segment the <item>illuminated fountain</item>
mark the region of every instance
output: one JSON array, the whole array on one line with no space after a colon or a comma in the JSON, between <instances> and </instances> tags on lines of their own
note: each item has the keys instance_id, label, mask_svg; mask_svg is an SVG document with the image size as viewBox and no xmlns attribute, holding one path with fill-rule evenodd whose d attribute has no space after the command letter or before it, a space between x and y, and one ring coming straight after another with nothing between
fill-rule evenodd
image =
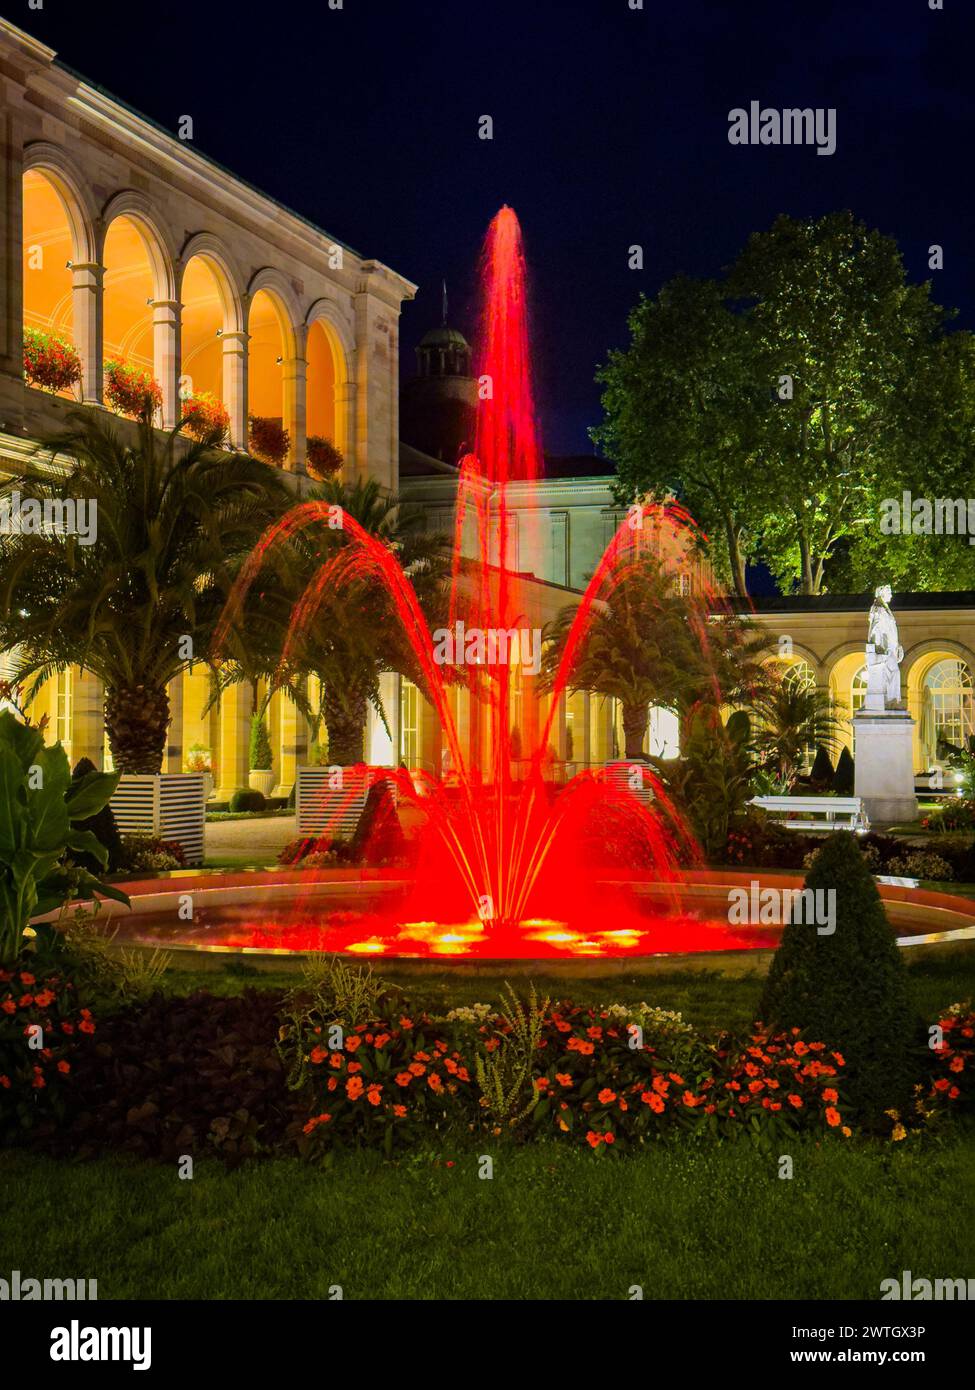
<instances>
[{"instance_id":1,"label":"illuminated fountain","mask_svg":"<svg viewBox=\"0 0 975 1390\"><path fill-rule=\"evenodd\" d=\"M531 386L524 254L515 212L505 206L489 226L483 261L484 299L478 361L479 393L474 450L460 462L447 624L432 633L410 581L391 550L346 513L340 518L345 543L331 548L292 612L281 670L296 669L303 634L314 630L325 602L354 584L383 585L411 646L424 692L439 717L447 767L444 777L384 767L381 777L422 821L416 867L373 877L396 881L383 896L326 869L279 875L262 899L252 882L245 907L208 924L203 893L204 926L191 936L238 947L335 950L367 955L508 957L603 956L771 943L770 932L729 932L723 903L687 905L679 863L695 863L696 849L648 764L584 771L559 786L549 752L555 719L594 608L639 562L644 519L681 536L691 521L678 507L631 509L601 560L579 604L557 671L550 673L548 713L533 689L522 692L532 714L516 748L512 736L513 655L527 655L541 639L532 619L532 578L516 567L508 493L513 483L523 490L540 477L541 455ZM296 504L261 540L239 577L216 641L218 655L273 549L299 534L335 524L334 509L319 500ZM622 826L635 853L607 874L588 862L580 847L600 816ZM462 734L456 714L458 690L465 692L470 716ZM687 610L705 645L706 607ZM352 769L348 785L361 791L364 769ZM341 795L334 803L333 824L343 812ZM530 555L534 537L521 537ZM644 879L639 898L632 886Z\"/></svg>"}]
</instances>

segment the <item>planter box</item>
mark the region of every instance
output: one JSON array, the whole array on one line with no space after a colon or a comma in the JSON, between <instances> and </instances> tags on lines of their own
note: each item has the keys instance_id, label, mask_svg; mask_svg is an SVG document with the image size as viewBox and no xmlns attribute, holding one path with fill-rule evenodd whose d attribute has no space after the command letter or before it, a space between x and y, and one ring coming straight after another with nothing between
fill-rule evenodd
<instances>
[{"instance_id":1,"label":"planter box","mask_svg":"<svg viewBox=\"0 0 975 1390\"><path fill-rule=\"evenodd\" d=\"M163 773L155 775L123 774L110 803L121 834L144 834L178 842L182 847L187 865L199 865L203 863L205 842L205 773Z\"/></svg>"},{"instance_id":2,"label":"planter box","mask_svg":"<svg viewBox=\"0 0 975 1390\"><path fill-rule=\"evenodd\" d=\"M328 835L344 839L351 838L357 827L370 789L378 782L386 780L388 773L384 768L359 768L299 767L297 771L296 794L297 831L299 835ZM341 775L341 786L329 785L335 782L337 770Z\"/></svg>"},{"instance_id":3,"label":"planter box","mask_svg":"<svg viewBox=\"0 0 975 1390\"><path fill-rule=\"evenodd\" d=\"M252 769L249 773L249 787L261 792L266 798L270 797L276 784L276 775L273 770Z\"/></svg>"}]
</instances>

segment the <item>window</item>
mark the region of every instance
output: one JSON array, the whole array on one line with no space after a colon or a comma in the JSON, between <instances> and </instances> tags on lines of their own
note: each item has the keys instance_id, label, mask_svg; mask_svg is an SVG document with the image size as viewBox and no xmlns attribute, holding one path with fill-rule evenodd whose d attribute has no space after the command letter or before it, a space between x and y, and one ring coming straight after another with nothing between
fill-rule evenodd
<instances>
[{"instance_id":1,"label":"window","mask_svg":"<svg viewBox=\"0 0 975 1390\"><path fill-rule=\"evenodd\" d=\"M674 578L674 588L678 596L687 598L691 595L691 577L689 573L685 571L680 571Z\"/></svg>"},{"instance_id":2,"label":"window","mask_svg":"<svg viewBox=\"0 0 975 1390\"><path fill-rule=\"evenodd\" d=\"M55 678L56 684L56 709L55 732L56 739L64 745L66 750L70 748L72 719L72 674L70 669L57 673Z\"/></svg>"},{"instance_id":3,"label":"window","mask_svg":"<svg viewBox=\"0 0 975 1390\"><path fill-rule=\"evenodd\" d=\"M965 662L951 657L935 662L924 677L924 697L930 704L933 721L936 747L942 740L958 747L965 746L969 737L975 732L975 693L971 671Z\"/></svg>"},{"instance_id":4,"label":"window","mask_svg":"<svg viewBox=\"0 0 975 1390\"><path fill-rule=\"evenodd\" d=\"M569 585L568 517L568 512L550 512L550 549L551 553L550 576L551 581L565 586Z\"/></svg>"}]
</instances>

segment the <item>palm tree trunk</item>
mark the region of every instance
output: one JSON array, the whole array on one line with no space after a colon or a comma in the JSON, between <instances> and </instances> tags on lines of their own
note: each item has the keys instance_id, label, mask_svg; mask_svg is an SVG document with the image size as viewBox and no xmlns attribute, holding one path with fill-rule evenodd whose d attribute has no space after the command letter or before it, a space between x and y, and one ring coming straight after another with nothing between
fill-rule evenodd
<instances>
[{"instance_id":1,"label":"palm tree trunk","mask_svg":"<svg viewBox=\"0 0 975 1390\"><path fill-rule=\"evenodd\" d=\"M108 688L104 705L105 726L116 771L132 774L157 774L161 772L170 718L169 696L165 687L158 688L139 684L134 686Z\"/></svg>"},{"instance_id":2,"label":"palm tree trunk","mask_svg":"<svg viewBox=\"0 0 975 1390\"><path fill-rule=\"evenodd\" d=\"M647 705L642 703L634 705L623 705L622 716L625 749L624 756L630 760L640 760L644 759L643 745L648 727L649 710Z\"/></svg>"},{"instance_id":3,"label":"palm tree trunk","mask_svg":"<svg viewBox=\"0 0 975 1390\"><path fill-rule=\"evenodd\" d=\"M367 701L364 696L346 693L345 698L341 701L331 697L327 690L323 694L323 710L328 739L328 760L330 765L348 767L365 761L365 729L367 713Z\"/></svg>"}]
</instances>

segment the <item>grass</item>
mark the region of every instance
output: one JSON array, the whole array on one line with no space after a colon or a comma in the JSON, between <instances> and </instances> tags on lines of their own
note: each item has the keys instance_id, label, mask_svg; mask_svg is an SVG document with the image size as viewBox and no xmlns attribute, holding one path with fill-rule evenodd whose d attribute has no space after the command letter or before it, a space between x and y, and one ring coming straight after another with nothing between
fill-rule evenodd
<instances>
[{"instance_id":1,"label":"grass","mask_svg":"<svg viewBox=\"0 0 975 1390\"><path fill-rule=\"evenodd\" d=\"M931 1275L967 1276L972 1270L969 1232L975 1228L975 1145L968 1136L925 1151L827 1143L789 1143L795 1176L781 1180L778 1155L763 1155L749 1145L658 1149L617 1160L543 1144L523 1149L495 1148L493 1178L479 1179L477 1153L456 1151L392 1164L369 1154L344 1153L325 1169L300 1167L296 1159L256 1162L230 1173L213 1164L198 1164L193 1180L180 1180L174 1167L108 1160L72 1165L21 1154L0 1154L0 1268L38 1275L97 1278L99 1298L326 1299L337 1284L347 1299L626 1299L631 1285L641 1285L646 1299L878 1298L881 1280L909 1269Z\"/></svg>"}]
</instances>

